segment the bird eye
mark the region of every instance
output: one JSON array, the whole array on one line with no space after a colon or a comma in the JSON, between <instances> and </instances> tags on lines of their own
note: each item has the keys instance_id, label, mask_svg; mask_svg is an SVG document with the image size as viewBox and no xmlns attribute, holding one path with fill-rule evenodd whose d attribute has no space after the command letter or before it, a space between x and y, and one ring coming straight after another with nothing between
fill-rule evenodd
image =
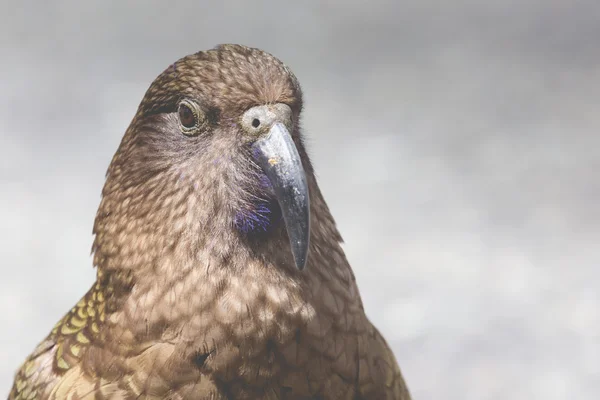
<instances>
[{"instance_id":1,"label":"bird eye","mask_svg":"<svg viewBox=\"0 0 600 400\"><path fill-rule=\"evenodd\" d=\"M195 116L192 111L187 105L183 104L181 104L179 108L179 117L182 125L187 128L192 128L196 123Z\"/></svg>"},{"instance_id":2,"label":"bird eye","mask_svg":"<svg viewBox=\"0 0 600 400\"><path fill-rule=\"evenodd\" d=\"M203 115L201 111L198 106L194 103L187 100L183 100L179 105L178 110L178 116L182 131L185 135L192 136L197 134L201 125Z\"/></svg>"}]
</instances>

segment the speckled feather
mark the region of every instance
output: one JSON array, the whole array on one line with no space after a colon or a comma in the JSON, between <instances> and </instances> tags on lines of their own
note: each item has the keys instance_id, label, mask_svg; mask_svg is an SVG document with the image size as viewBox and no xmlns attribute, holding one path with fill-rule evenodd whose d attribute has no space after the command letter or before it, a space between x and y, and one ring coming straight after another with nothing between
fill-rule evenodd
<instances>
[{"instance_id":1,"label":"speckled feather","mask_svg":"<svg viewBox=\"0 0 600 400\"><path fill-rule=\"evenodd\" d=\"M406 400L410 398L395 358L388 345L366 317L353 274L340 245L341 238L317 184L301 138L298 121L302 107L302 97L297 80L283 63L263 51L235 45L225 45L180 59L161 74L150 86L110 165L94 227L94 261L98 280L80 302L62 319L19 369L9 399L332 399ZM285 228L278 218L269 218L268 229L240 229L240 214L256 212L268 198L261 181L261 171L249 158L248 139L238 125L241 113L251 106L278 102L288 104L293 112L293 137L306 170L311 200L311 241L306 270L295 269ZM193 138L181 134L177 122L176 105L184 98L199 102L207 119L202 132Z\"/></svg>"}]
</instances>

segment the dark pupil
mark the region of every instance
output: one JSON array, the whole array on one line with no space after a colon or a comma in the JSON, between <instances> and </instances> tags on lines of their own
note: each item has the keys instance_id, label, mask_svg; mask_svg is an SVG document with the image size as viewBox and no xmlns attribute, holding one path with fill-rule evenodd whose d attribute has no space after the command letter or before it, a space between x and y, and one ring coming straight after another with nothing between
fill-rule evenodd
<instances>
[{"instance_id":1,"label":"dark pupil","mask_svg":"<svg viewBox=\"0 0 600 400\"><path fill-rule=\"evenodd\" d=\"M181 105L179 109L179 117L182 125L187 128L192 128L195 124L195 118L193 113L189 107L185 105Z\"/></svg>"}]
</instances>

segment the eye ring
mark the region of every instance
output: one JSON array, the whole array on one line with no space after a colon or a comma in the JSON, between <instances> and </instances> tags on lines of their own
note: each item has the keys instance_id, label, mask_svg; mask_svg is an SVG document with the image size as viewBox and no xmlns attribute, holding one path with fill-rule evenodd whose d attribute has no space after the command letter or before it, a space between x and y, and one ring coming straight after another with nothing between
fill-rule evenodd
<instances>
[{"instance_id":1,"label":"eye ring","mask_svg":"<svg viewBox=\"0 0 600 400\"><path fill-rule=\"evenodd\" d=\"M194 102L184 99L179 104L177 112L180 126L182 133L187 136L194 136L198 134L203 126L204 119L204 114L198 105Z\"/></svg>"}]
</instances>

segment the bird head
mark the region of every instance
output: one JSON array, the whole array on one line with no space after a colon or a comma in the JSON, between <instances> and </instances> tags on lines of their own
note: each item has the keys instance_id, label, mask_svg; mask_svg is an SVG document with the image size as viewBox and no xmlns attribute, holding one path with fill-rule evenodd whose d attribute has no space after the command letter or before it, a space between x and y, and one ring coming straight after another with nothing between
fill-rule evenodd
<instances>
[{"instance_id":1,"label":"bird head","mask_svg":"<svg viewBox=\"0 0 600 400\"><path fill-rule=\"evenodd\" d=\"M312 174L299 131L299 119L302 106L302 93L296 77L280 60L263 51L238 45L221 45L214 49L189 55L170 65L149 87L110 165L94 230L96 237L94 248L99 257L110 258L110 254L121 254L120 263L138 263L155 253L184 246L188 248L217 246L216 252L225 254L234 246L242 246L270 235L285 235L297 269L303 269L307 258L310 229L309 187L306 172ZM110 264L110 259L96 261Z\"/></svg>"}]
</instances>

